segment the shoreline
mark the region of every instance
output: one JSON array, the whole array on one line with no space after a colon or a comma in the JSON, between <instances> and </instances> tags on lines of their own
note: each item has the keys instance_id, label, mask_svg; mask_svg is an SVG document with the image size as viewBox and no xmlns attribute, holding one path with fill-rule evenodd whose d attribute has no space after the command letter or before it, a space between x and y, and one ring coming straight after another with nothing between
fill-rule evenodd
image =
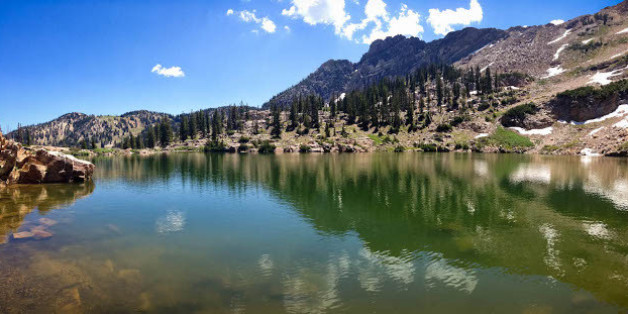
<instances>
[{"instance_id":1,"label":"shoreline","mask_svg":"<svg viewBox=\"0 0 628 314\"><path fill-rule=\"evenodd\" d=\"M513 151L497 148L482 150L466 149L450 149L438 147L434 150L424 150L420 148L410 147L405 147L401 150L398 146L380 146L361 151L354 151L350 152L337 150L333 151L315 150L303 151L290 149L285 150L281 147L276 148L274 152L268 153L261 153L256 149L253 148L246 151L239 151L236 149L220 151L208 151L203 147L199 147L177 146L164 149L127 149L113 148L102 151L86 150L77 150L67 147L54 147L47 146L43 147L37 147L46 150L60 152L80 158L113 157L120 156L150 156L162 154L191 153L223 154L230 155L282 155L286 154L295 155L316 155L339 154L363 154L386 153L427 153L444 154L448 153L467 154L504 155L552 156L563 156L578 157L599 158L603 157L610 158L626 158L628 155L619 153L605 154L559 153L544 153L532 150L524 151Z\"/></svg>"}]
</instances>

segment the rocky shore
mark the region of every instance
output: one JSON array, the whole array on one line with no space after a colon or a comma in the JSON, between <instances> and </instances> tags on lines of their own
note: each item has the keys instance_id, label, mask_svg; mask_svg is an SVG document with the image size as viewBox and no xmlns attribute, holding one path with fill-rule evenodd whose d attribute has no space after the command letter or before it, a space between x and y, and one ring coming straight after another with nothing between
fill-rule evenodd
<instances>
[{"instance_id":1,"label":"rocky shore","mask_svg":"<svg viewBox=\"0 0 628 314\"><path fill-rule=\"evenodd\" d=\"M78 159L73 156L67 155L57 152L47 151L43 149L35 150L34 151L23 147L20 143L7 139L0 133L0 185L19 184L64 183L73 183L91 181L94 170L94 165L90 162Z\"/></svg>"}]
</instances>

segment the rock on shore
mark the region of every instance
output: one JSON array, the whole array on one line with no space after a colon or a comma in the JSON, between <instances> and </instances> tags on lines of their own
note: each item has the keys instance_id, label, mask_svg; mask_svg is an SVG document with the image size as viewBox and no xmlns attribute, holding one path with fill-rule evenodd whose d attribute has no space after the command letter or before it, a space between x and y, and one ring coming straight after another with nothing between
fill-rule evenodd
<instances>
[{"instance_id":1,"label":"rock on shore","mask_svg":"<svg viewBox=\"0 0 628 314\"><path fill-rule=\"evenodd\" d=\"M21 144L11 140L5 139L0 132L0 184L28 184L51 183L64 183L83 182L91 180L94 170L94 166L92 163L78 159L72 156L56 152L50 152L43 150L39 150L34 152L24 149Z\"/></svg>"}]
</instances>

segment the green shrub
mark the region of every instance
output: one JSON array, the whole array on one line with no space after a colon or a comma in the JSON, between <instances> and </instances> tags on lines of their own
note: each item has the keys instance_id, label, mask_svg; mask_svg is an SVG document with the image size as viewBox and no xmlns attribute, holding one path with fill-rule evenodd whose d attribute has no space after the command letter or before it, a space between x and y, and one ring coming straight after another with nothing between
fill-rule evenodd
<instances>
[{"instance_id":1,"label":"green shrub","mask_svg":"<svg viewBox=\"0 0 628 314\"><path fill-rule=\"evenodd\" d=\"M443 133L449 132L452 131L452 126L448 124L441 124L437 126L436 131L436 132Z\"/></svg>"},{"instance_id":2,"label":"green shrub","mask_svg":"<svg viewBox=\"0 0 628 314\"><path fill-rule=\"evenodd\" d=\"M484 103L484 102L480 104L477 109L479 111L484 111L490 108L490 105L488 103Z\"/></svg>"},{"instance_id":3,"label":"green shrub","mask_svg":"<svg viewBox=\"0 0 628 314\"><path fill-rule=\"evenodd\" d=\"M220 141L208 141L204 149L207 152L225 152L227 147L226 146L224 142Z\"/></svg>"},{"instance_id":4,"label":"green shrub","mask_svg":"<svg viewBox=\"0 0 628 314\"><path fill-rule=\"evenodd\" d=\"M460 142L455 144L455 149L460 150L469 150L469 144L465 142Z\"/></svg>"},{"instance_id":5,"label":"green shrub","mask_svg":"<svg viewBox=\"0 0 628 314\"><path fill-rule=\"evenodd\" d=\"M459 125L464 122L469 120L468 116L457 116L453 118L450 124L451 124L451 126L455 127Z\"/></svg>"},{"instance_id":6,"label":"green shrub","mask_svg":"<svg viewBox=\"0 0 628 314\"><path fill-rule=\"evenodd\" d=\"M602 88L595 88L591 86L581 87L573 90L569 90L561 93L557 95L558 100L573 101L581 100L589 98L593 98L594 100L601 101L605 100L617 94L622 95L628 95L628 80L624 79L601 87Z\"/></svg>"},{"instance_id":7,"label":"green shrub","mask_svg":"<svg viewBox=\"0 0 628 314\"><path fill-rule=\"evenodd\" d=\"M240 137L238 142L242 144L249 143L250 139L251 138L244 136L242 136Z\"/></svg>"},{"instance_id":8,"label":"green shrub","mask_svg":"<svg viewBox=\"0 0 628 314\"><path fill-rule=\"evenodd\" d=\"M394 150L394 152L399 153L404 152L405 150L405 148L404 147L399 145L400 146L396 146Z\"/></svg>"},{"instance_id":9,"label":"green shrub","mask_svg":"<svg viewBox=\"0 0 628 314\"><path fill-rule=\"evenodd\" d=\"M437 152L438 147L434 144L430 144L422 143L420 144L415 144L416 147L421 149L424 152Z\"/></svg>"},{"instance_id":10,"label":"green shrub","mask_svg":"<svg viewBox=\"0 0 628 314\"><path fill-rule=\"evenodd\" d=\"M523 149L526 148L533 147L534 145L531 140L527 137L521 135L514 131L505 129L500 127L490 136L479 139L477 143L477 147L480 148L487 146L491 146L500 147L509 150Z\"/></svg>"},{"instance_id":11,"label":"green shrub","mask_svg":"<svg viewBox=\"0 0 628 314\"><path fill-rule=\"evenodd\" d=\"M271 154L275 152L276 147L268 141L266 140L260 144L258 149L258 153L263 154Z\"/></svg>"},{"instance_id":12,"label":"green shrub","mask_svg":"<svg viewBox=\"0 0 628 314\"><path fill-rule=\"evenodd\" d=\"M240 144L240 146L238 148L238 152L242 153L244 152L248 152L249 148L248 145L243 143L244 144Z\"/></svg>"},{"instance_id":13,"label":"green shrub","mask_svg":"<svg viewBox=\"0 0 628 314\"><path fill-rule=\"evenodd\" d=\"M538 107L533 103L529 103L517 106L510 109L505 112L502 118L502 124L505 126L519 126L525 119L527 115L534 114L538 111Z\"/></svg>"},{"instance_id":14,"label":"green shrub","mask_svg":"<svg viewBox=\"0 0 628 314\"><path fill-rule=\"evenodd\" d=\"M305 144L301 144L299 148L299 152L302 153L309 153L311 151L311 147L310 146Z\"/></svg>"}]
</instances>

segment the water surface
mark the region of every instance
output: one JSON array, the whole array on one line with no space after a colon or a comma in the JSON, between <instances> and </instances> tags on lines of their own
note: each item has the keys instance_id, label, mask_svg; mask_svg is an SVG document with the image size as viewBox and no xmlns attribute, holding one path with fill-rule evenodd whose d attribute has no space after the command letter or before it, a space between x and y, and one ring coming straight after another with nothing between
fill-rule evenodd
<instances>
[{"instance_id":1,"label":"water surface","mask_svg":"<svg viewBox=\"0 0 628 314\"><path fill-rule=\"evenodd\" d=\"M613 313L628 310L628 162L623 159L407 153L403 154L245 156L232 155L179 154L148 157L119 157L94 160L98 170L94 184L13 187L0 191L0 295L0 312L157 312L340 313L493 312L572 313L576 312ZM32 237L19 238L23 231L35 233Z\"/></svg>"}]
</instances>

